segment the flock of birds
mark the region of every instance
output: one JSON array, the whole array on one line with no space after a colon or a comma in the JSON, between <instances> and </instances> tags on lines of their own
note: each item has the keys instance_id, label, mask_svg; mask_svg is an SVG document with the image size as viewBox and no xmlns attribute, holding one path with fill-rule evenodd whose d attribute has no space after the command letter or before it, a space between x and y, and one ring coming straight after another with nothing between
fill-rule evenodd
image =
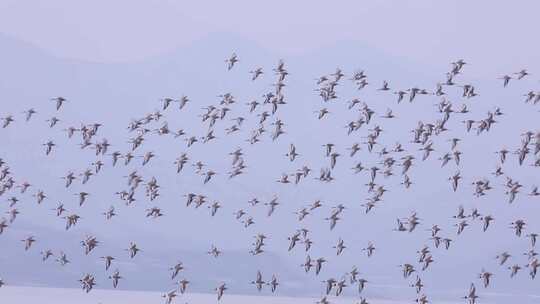
<instances>
[{"instance_id":1,"label":"flock of birds","mask_svg":"<svg viewBox=\"0 0 540 304\"><path fill-rule=\"evenodd\" d=\"M398 119L390 108L384 113L377 113L365 102L358 98L348 101L348 110L358 112L358 118L345 124L346 132L353 141L347 150L341 150L333 143L324 144L320 152L329 161L319 168L303 165L297 171L276 176L276 182L282 184L300 184L310 176L323 183L337 182L333 174L335 168L345 156L356 160L350 174L367 174L369 182L365 186L370 194L363 206L367 215L382 202L387 189L382 180L393 176L401 178L404 191L414 186L409 172L422 162L437 162L443 168L453 161L459 169L462 156L459 146L463 138L446 138L447 122L469 112L467 104L457 107L448 100L449 92L458 92L459 98L466 100L477 98L478 94L474 85L459 83L458 79L467 65L465 61L459 60L452 63L445 80L438 83L433 91L417 87L394 90L386 80L376 90L400 103L412 103L425 94L440 98L437 108L439 119L432 122L420 121L412 129L406 144L397 143L392 147L387 147L381 137L385 119ZM79 138L80 149L93 149L96 157L90 167L78 173L70 171L62 177L66 190L77 182L84 185L99 177L102 170L112 170L119 166L136 166L135 159L142 158L141 166L147 166L156 156L156 151L137 155L149 137L164 136L184 139L186 151L193 145L200 145L217 140L215 133L224 121L234 121L232 125L222 129L227 136L239 136L246 120L255 121L258 127L250 131L245 144L254 145L265 139L273 142L286 140L287 124L278 117L279 109L287 104L285 90L288 73L285 62L281 61L270 72L258 67L250 72L252 82L270 73L275 79L272 90L265 92L262 99L248 102L249 116L228 118L233 107L242 107L231 92L221 95L218 103L204 107L200 115L201 122L207 131L202 136L190 135L183 129L171 131L165 119L174 106L181 111L193 103L187 95L179 98L162 98L161 108L129 123L131 149L127 151L111 151L112 144L106 139L97 139L102 125L98 123L83 123L79 126L65 126L64 130L70 139ZM27 193L31 194L37 204L47 204L53 194L13 173L8 159L0 159L0 196L7 198L9 209L7 216L0 218L0 236L8 232L17 219L19 201L28 200ZM521 143L514 151L499 149L496 169L491 173L494 179L503 180L507 201L511 204L523 193L525 185L503 172L511 156L516 154L516 162L508 166L530 165L540 168L540 133L528 130L522 134ZM416 292L416 302L423 304L431 302L425 293L422 275L436 260L436 249L441 248L451 250L454 239L441 235L442 227L434 225L429 229L431 246L424 246L417 251L418 260L400 265L401 275ZM525 253L526 262L516 261L523 253L503 252L497 256L498 264L506 269L512 278L525 271L527 276L534 279L540 264L535 248L538 234L527 230L527 222L523 219L517 219L509 225L517 237L529 238L530 250ZM314 116L323 122L339 100L337 88L349 80L359 91L366 90L369 84L367 75L363 70L347 76L338 68L334 73L322 76L314 81L323 106ZM230 172L216 172L200 160L193 159L188 152L181 153L174 162L176 174L181 174L190 168L186 165L190 163L203 184L224 182L228 179L216 180L216 176L226 176L231 179L248 172L244 149L239 147L228 154L232 158ZM160 184L156 177L144 177L134 169L126 177L128 188L117 192L118 198L128 206L143 198L138 189L143 188L145 199L152 203L160 196ZM319 304L330 304L329 295L340 296L345 288L355 286L360 296L360 304L367 304L368 300L362 296L369 280L361 276L358 267L353 267L346 275L324 279ZM309 255L313 244L309 229L300 228L288 237L289 246L282 251L304 250L307 258L301 266L304 272L319 275L327 260L323 257L313 258ZM492 214L484 214L475 209L468 213L460 206L453 218L457 220L455 238L459 237L472 223L481 222L483 232L488 231L497 217ZM463 133L473 132L479 135L490 131L504 113L498 107L484 116L463 121ZM178 286L162 294L166 303L171 304L175 299L189 290L190 281L186 278L179 279L185 267L182 261L170 266L170 277ZM208 207L211 217L221 215L222 203L199 193L185 193L185 207ZM477 288L477 278L484 288L489 288L493 273L484 269L473 279L461 298L469 304L475 304L482 298ZM260 271L254 270L254 280L250 282L259 292L266 287L273 293L280 290L279 273L264 276ZM99 257L103 262L113 288L119 287L125 278L115 264L119 256L104 255ZM59 203L53 210L59 221L64 221L66 232L74 228L82 218L82 214L71 212L65 204ZM413 212L408 217L396 219L395 233L417 233L417 227L426 221ZM6 115L1 118L1 129L14 128L18 124L34 120L39 111L32 108L25 111L23 116ZM347 204L336 204L324 219L331 231L342 221ZM42 262L54 259L61 266L67 266L71 261L64 251L57 252L41 247ZM476 198L487 195L494 186L491 180L483 178L472 181ZM317 200L295 212L299 223L327 203ZM89 235L79 242L85 255L92 255L101 242L96 236ZM278 195L264 204L256 197L248 202L250 206L265 205L268 218L280 207ZM257 223L246 208L234 211L234 218L246 228ZM268 236L261 233L256 235L250 251L252 255L264 254ZM461 170L457 169L448 179L448 191L461 191L463 180ZM93 273L84 273L79 280L81 288L88 294L97 283ZM302 148L291 143L282 156L294 164L301 155ZM525 69L514 74L501 77L503 88L530 75ZM433 157L435 137L447 139L450 147L437 158ZM59 117L68 102L76 103L61 96L51 99ZM40 239L31 234L22 241L22 250L34 250ZM136 259L141 250L134 240L125 249L127 258ZM57 145L52 139L42 143L44 155L56 153ZM145 217L158 218L164 215L162 208L155 206L146 209ZM536 104L540 102L540 92L531 91L525 94L525 103ZM228 290L227 281L213 287L219 301ZM359 161L362 153L376 154L379 162L370 164ZM90 193L82 191L75 194L82 211ZM234 53L226 62L226 68L231 72L240 61ZM344 239L340 239L333 248L339 257L347 247ZM52 117L46 121L51 130L56 130L63 119ZM371 241L362 251L370 258L378 249ZM102 213L108 221L117 215L117 211L113 205ZM527 196L540 198L538 187L530 183ZM223 251L213 245L207 253L218 259ZM353 142L361 130L367 133L363 142ZM0 287L9 282L0 279Z\"/></svg>"}]
</instances>

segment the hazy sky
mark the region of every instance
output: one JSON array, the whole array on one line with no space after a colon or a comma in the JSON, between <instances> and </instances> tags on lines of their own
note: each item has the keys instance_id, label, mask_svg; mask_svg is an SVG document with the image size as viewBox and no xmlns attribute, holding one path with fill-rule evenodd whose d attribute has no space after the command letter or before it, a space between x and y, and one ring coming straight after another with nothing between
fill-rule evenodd
<instances>
[{"instance_id":1,"label":"hazy sky","mask_svg":"<svg viewBox=\"0 0 540 304\"><path fill-rule=\"evenodd\" d=\"M510 206L503 190L504 176L497 179L491 175L498 159L494 152L503 147L515 151L525 130L537 131L538 107L523 102L523 94L539 88L540 54L535 29L539 2L477 1L340 1L340 7L329 1L194 1L190 3L171 1L16 1L0 0L0 117L14 114L15 124L0 130L6 149L0 149L0 157L5 158L17 177L29 179L36 187L21 197L21 215L0 240L0 275L15 284L42 284L75 288L82 271L96 272L101 283L108 280L97 254L119 255L118 263L128 278L121 288L165 290L170 282L168 268L180 258L189 266L187 272L199 292L211 292L217 281L230 280L232 292L255 292L247 284L257 266L266 274L278 270L284 282L282 290L292 295L307 291L306 283L319 292L320 278L305 275L298 266L306 259L302 249L287 253L288 237L302 225L311 228L315 242L313 256L326 256L331 260L320 276L339 276L357 264L374 283L367 296L414 296L414 292L402 278L396 264L416 260L416 250L429 242L427 228L436 222L443 226L444 236L456 237L453 215L460 204L496 215L496 224L485 234L477 221L455 243L456 250L437 250L434 268L422 275L431 283L427 290L444 298L465 291L484 266L497 271L493 292L528 294L537 293L537 285L522 273L519 281L510 279L505 268L497 268L495 256L508 249L519 255L529 249L527 239L514 237L507 224L521 216L529 221L527 231L540 231L540 222L532 220L540 206L524 193ZM159 155L143 168L138 157L129 166L110 167L110 156L101 157L106 164L102 173L86 186L78 183L66 190L60 177L72 169L78 174L98 158L92 149L80 150L78 137L69 140L61 129L83 123L103 122L98 138L106 137L112 144L111 150L126 153L130 148L126 141L134 135L126 130L129 121L161 108L161 98L188 95L192 101L183 111L172 105L151 128L157 128L166 120L173 131L183 127L189 136L205 136L209 126L200 123L201 107L220 104L216 95L231 92L237 100L230 115L247 117L241 132L228 136L224 130L233 123L225 118L216 129L217 140L187 148L183 140L149 134L145 147L136 151L137 157L151 150ZM438 96L421 96L413 103L396 104L395 94L376 90L387 79L393 91L417 86L432 91L450 68L450 62L460 58L468 61L456 84L475 84L479 97L464 99L460 86L444 87L456 110L462 104L469 106L470 114L452 114L448 132L436 138L434 155L423 163L419 149L408 141L419 120L433 122L442 117L433 105L441 100ZM401 186L400 168L388 179L377 177L389 190L382 205L367 216L361 205L369 195L363 185L369 181L368 173L352 175L350 168L360 159L367 167L379 163L378 154L362 150L356 158L346 155L352 142L362 142L375 123L385 129L376 151L400 141L419 159L412 170L413 186L409 192ZM262 106L252 114L244 104L271 90L275 77L271 71L282 56L290 73L286 80L286 103L268 122L283 118L287 134L273 143L267 135L256 146L245 143L250 131L257 127ZM162 187L159 203L166 215L158 220L143 217L149 205L140 188L137 203L127 208L113 193L127 187L124 176L137 168L146 180L155 175ZM315 176L328 161L321 146L331 141L343 155L334 171L337 182L322 185L311 176L298 187L275 183L282 173L292 173L304 164L312 167ZM438 158L449 151L448 137L461 137L463 187L452 194L447 178L460 168L452 162L442 169ZM323 103L315 90L314 78L334 72L337 65L347 73L338 87L339 99L334 103ZM376 111L373 122L354 135L346 136L345 123L358 118L358 111L347 109L346 102L358 96ZM531 155L521 168L512 154L504 172L523 183L525 193L540 180ZM477 137L473 132L465 134L462 119L482 119L497 106L505 113L490 132ZM184 193L203 193L225 205L216 217L210 217L208 209L185 208ZM64 223L51 210L59 200L84 217L77 227L64 234ZM416 211L423 220L419 233L396 235L395 219ZM239 147L244 147L249 173L229 180L230 152ZM41 263L39 249L66 250L74 261L70 268L61 268L55 263ZM248 252L255 234L261 232L271 235L267 256L252 259ZM338 202L348 206L343 223L330 232L324 219ZM326 207L300 224L294 212L316 199L322 199ZM248 207L247 201L255 196L265 203L278 194L281 204L274 217L266 217L266 207ZM79 243L87 234L95 234L103 242L95 255L84 256ZM190 164L200 159L219 174L206 186ZM484 177L491 179L494 190L484 197L474 199L472 182ZM360 92L348 78L356 68L365 69L371 85ZM524 68L532 74L504 89L498 77ZM23 256L26 267L20 269L23 236L39 232L37 247ZM258 224L247 229L231 215L239 208L247 208ZM184 151L191 157L185 172L176 175L172 162ZM133 239L145 250L136 260L129 260L124 250ZM221 264L203 254L214 243L226 251ZM332 247L340 237L345 238L349 249L338 260ZM376 240L377 254L371 258L356 254L371 241ZM301 156L293 164L284 156L290 143L295 143ZM41 186L51 197L38 207L32 195ZM93 194L83 208L78 206L75 194L84 189ZM224 60L235 50L241 61L228 72ZM61 95L70 100L58 113L49 99ZM53 155L45 157L42 144L52 138L58 145ZM101 214L114 204L120 217L107 222ZM251 81L249 71L260 65L266 72L258 81ZM61 120L57 128L47 128L45 120L56 114ZM321 122L313 112L328 106L330 116ZM32 107L39 113L26 124L22 112ZM389 120L381 117L390 106L399 119ZM10 209L4 203L0 215ZM242 270L226 266L242 264Z\"/></svg>"},{"instance_id":2,"label":"hazy sky","mask_svg":"<svg viewBox=\"0 0 540 304\"><path fill-rule=\"evenodd\" d=\"M30 1L2 0L0 4L0 32L31 42L57 55L95 61L127 61L155 56L186 45L210 33L219 32L233 33L256 42L270 50L286 53L299 53L329 45L341 40L354 40L392 54L410 58L416 61L430 63L443 58L448 59L464 56L484 68L485 73L504 73L527 66L531 68L540 64L539 44L536 40L537 14L540 5L539 1L501 1L497 0L475 1L433 1L429 0L407 1L304 1L247 1L243 0L221 1L122 0L114 1L99 0L95 1L41 0Z\"/></svg>"}]
</instances>

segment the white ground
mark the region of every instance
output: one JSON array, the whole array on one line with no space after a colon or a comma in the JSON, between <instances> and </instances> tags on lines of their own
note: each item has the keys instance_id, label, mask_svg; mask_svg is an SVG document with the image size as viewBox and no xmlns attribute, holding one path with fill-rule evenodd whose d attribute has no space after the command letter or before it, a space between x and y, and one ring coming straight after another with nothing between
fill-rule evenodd
<instances>
[{"instance_id":1,"label":"white ground","mask_svg":"<svg viewBox=\"0 0 540 304\"><path fill-rule=\"evenodd\" d=\"M135 304L158 303L165 303L161 293L155 292L123 291L101 290L92 290L89 294L85 294L82 290L76 289L49 288L33 287L21 287L5 286L0 289L0 303L3 304ZM278 297L260 296L246 296L225 294L219 304L239 304L243 303L270 304L313 304L320 299L306 298ZM178 297L173 303L181 304L188 303L199 304L214 303L218 303L215 295L211 294L199 294L191 293ZM345 298L329 298L332 304L359 303L359 299ZM410 302L401 302L381 300L369 300L369 304L397 304Z\"/></svg>"}]
</instances>

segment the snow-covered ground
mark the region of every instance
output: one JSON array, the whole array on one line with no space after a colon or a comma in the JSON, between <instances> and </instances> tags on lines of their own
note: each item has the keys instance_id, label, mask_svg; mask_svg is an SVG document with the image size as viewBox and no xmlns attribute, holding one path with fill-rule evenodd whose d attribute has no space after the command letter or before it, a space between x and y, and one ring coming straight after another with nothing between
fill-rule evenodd
<instances>
[{"instance_id":1,"label":"snow-covered ground","mask_svg":"<svg viewBox=\"0 0 540 304\"><path fill-rule=\"evenodd\" d=\"M87 294L78 289L4 286L0 290L0 303L3 304L117 304L135 304L158 303L166 303L161 293L156 292L136 291L122 291L102 290L96 289ZM278 297L260 296L250 296L226 294L219 302L221 304L239 304L244 303L271 304L313 304L320 299L308 298ZM198 304L213 303L218 303L215 294L206 294L190 293L178 297L173 303L194 303ZM359 299L342 297L338 298L328 298L332 304L351 303L360 303ZM394 301L369 299L369 304L387 304L410 303L410 301L399 302Z\"/></svg>"},{"instance_id":2,"label":"snow-covered ground","mask_svg":"<svg viewBox=\"0 0 540 304\"><path fill-rule=\"evenodd\" d=\"M165 299L162 297L163 293L150 291L114 290L95 289L86 295L81 289L65 288L35 287L3 286L0 290L0 304L142 304L165 303ZM315 304L321 298L293 297L267 296L245 295L227 294L218 302L215 294L188 293L178 296L172 303L177 304L208 304L212 303L227 304ZM513 303L540 303L540 296L484 293L480 304ZM329 295L328 299L331 304L359 304L361 299L342 296L338 298ZM415 303L414 299L391 300L368 298L368 304L396 304ZM435 301L431 303L446 304L459 304L466 303L465 299L453 301Z\"/></svg>"}]
</instances>

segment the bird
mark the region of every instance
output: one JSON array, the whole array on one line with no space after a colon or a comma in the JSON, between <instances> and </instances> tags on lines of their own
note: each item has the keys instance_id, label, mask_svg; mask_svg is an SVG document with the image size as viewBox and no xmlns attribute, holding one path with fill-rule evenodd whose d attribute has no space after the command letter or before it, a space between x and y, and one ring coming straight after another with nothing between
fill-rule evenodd
<instances>
[{"instance_id":1,"label":"bird","mask_svg":"<svg viewBox=\"0 0 540 304\"><path fill-rule=\"evenodd\" d=\"M262 68L260 67L259 67L249 72L253 75L252 76L251 80L253 81L257 79L258 77L264 73Z\"/></svg>"},{"instance_id":2,"label":"bird","mask_svg":"<svg viewBox=\"0 0 540 304\"><path fill-rule=\"evenodd\" d=\"M254 284L259 292L261 291L264 284L267 282L263 281L261 272L259 271L257 271L257 275L255 280L250 282L252 283L250 284Z\"/></svg>"},{"instance_id":3,"label":"bird","mask_svg":"<svg viewBox=\"0 0 540 304\"><path fill-rule=\"evenodd\" d=\"M322 282L326 284L326 295L329 295L333 288L337 282L334 278L330 278L325 281ZM326 299L326 298L327 297L323 298Z\"/></svg>"},{"instance_id":4,"label":"bird","mask_svg":"<svg viewBox=\"0 0 540 304\"><path fill-rule=\"evenodd\" d=\"M479 274L479 278L482 279L484 287L485 288L487 288L488 287L490 283L490 279L493 275L493 274L489 272L482 269L481 273Z\"/></svg>"},{"instance_id":5,"label":"bird","mask_svg":"<svg viewBox=\"0 0 540 304\"><path fill-rule=\"evenodd\" d=\"M76 178L74 173L70 171L66 176L62 177L66 182L65 188L69 188L73 182Z\"/></svg>"},{"instance_id":6,"label":"bird","mask_svg":"<svg viewBox=\"0 0 540 304\"><path fill-rule=\"evenodd\" d=\"M31 108L27 110L22 113L25 114L25 118L26 122L29 122L32 116L38 112L33 108Z\"/></svg>"},{"instance_id":7,"label":"bird","mask_svg":"<svg viewBox=\"0 0 540 304\"><path fill-rule=\"evenodd\" d=\"M131 242L129 248L124 250L129 251L129 254L130 258L134 258L136 255L140 250L135 243Z\"/></svg>"},{"instance_id":8,"label":"bird","mask_svg":"<svg viewBox=\"0 0 540 304\"><path fill-rule=\"evenodd\" d=\"M376 249L374 245L372 244L374 243L369 242L367 247L366 247L361 250L366 251L367 256L370 257L372 256L375 249Z\"/></svg>"},{"instance_id":9,"label":"bird","mask_svg":"<svg viewBox=\"0 0 540 304\"><path fill-rule=\"evenodd\" d=\"M215 288L215 290L217 293L217 300L219 301L223 297L224 293L228 288L226 287L226 283L222 283Z\"/></svg>"},{"instance_id":10,"label":"bird","mask_svg":"<svg viewBox=\"0 0 540 304\"><path fill-rule=\"evenodd\" d=\"M521 70L518 72L513 74L517 75L517 79L520 80L524 78L525 76L530 75L525 68Z\"/></svg>"},{"instance_id":11,"label":"bird","mask_svg":"<svg viewBox=\"0 0 540 304\"><path fill-rule=\"evenodd\" d=\"M33 236L29 236L25 239L24 239L20 241L24 242L25 248L24 246L25 251L28 251L36 240Z\"/></svg>"},{"instance_id":12,"label":"bird","mask_svg":"<svg viewBox=\"0 0 540 304\"><path fill-rule=\"evenodd\" d=\"M318 275L322 269L322 264L326 262L326 259L322 257L315 260L315 274Z\"/></svg>"},{"instance_id":13,"label":"bird","mask_svg":"<svg viewBox=\"0 0 540 304\"><path fill-rule=\"evenodd\" d=\"M52 98L51 100L55 102L56 106L56 110L59 111L62 106L62 105L68 100L63 97L59 96L59 97Z\"/></svg>"},{"instance_id":14,"label":"bird","mask_svg":"<svg viewBox=\"0 0 540 304\"><path fill-rule=\"evenodd\" d=\"M510 83L509 82L512 78L512 77L508 75L505 75L501 77L498 79L502 79L503 81L503 87L508 87L506 86Z\"/></svg>"},{"instance_id":15,"label":"bird","mask_svg":"<svg viewBox=\"0 0 540 304\"><path fill-rule=\"evenodd\" d=\"M109 269L111 265L113 260L115 260L115 258L111 256L102 256L101 259L103 259L105 262L105 270L108 270Z\"/></svg>"},{"instance_id":16,"label":"bird","mask_svg":"<svg viewBox=\"0 0 540 304\"><path fill-rule=\"evenodd\" d=\"M165 304L172 304L174 299L177 297L176 289L174 290L169 291L162 295L163 298L165 298Z\"/></svg>"},{"instance_id":17,"label":"bird","mask_svg":"<svg viewBox=\"0 0 540 304\"><path fill-rule=\"evenodd\" d=\"M45 143L42 145L46 147L45 154L48 155L52 152L53 147L57 146L56 145L52 140L50 140Z\"/></svg>"},{"instance_id":18,"label":"bird","mask_svg":"<svg viewBox=\"0 0 540 304\"><path fill-rule=\"evenodd\" d=\"M186 292L188 284L191 282L185 279L183 279L178 282L179 288L180 293L183 294Z\"/></svg>"},{"instance_id":19,"label":"bird","mask_svg":"<svg viewBox=\"0 0 540 304\"><path fill-rule=\"evenodd\" d=\"M41 251L42 258L42 262L43 260L44 262L49 259L49 257L53 256L53 254L52 250L48 249L44 251Z\"/></svg>"},{"instance_id":20,"label":"bird","mask_svg":"<svg viewBox=\"0 0 540 304\"><path fill-rule=\"evenodd\" d=\"M511 270L511 272L510 277L512 278L516 275L517 275L518 272L521 268L522 267L517 264L515 264L507 268Z\"/></svg>"},{"instance_id":21,"label":"bird","mask_svg":"<svg viewBox=\"0 0 540 304\"><path fill-rule=\"evenodd\" d=\"M168 269L172 271L171 279L175 279L180 272L181 271L184 269L183 263L181 262L176 263L174 266Z\"/></svg>"},{"instance_id":22,"label":"bird","mask_svg":"<svg viewBox=\"0 0 540 304\"><path fill-rule=\"evenodd\" d=\"M291 162L293 162L299 154L296 153L296 148L294 144L290 144L289 148L289 152L284 156L287 156Z\"/></svg>"},{"instance_id":23,"label":"bird","mask_svg":"<svg viewBox=\"0 0 540 304\"><path fill-rule=\"evenodd\" d=\"M535 247L536 246L536 242L538 237L538 234L536 233L530 233L525 236L531 239L531 247Z\"/></svg>"},{"instance_id":24,"label":"bird","mask_svg":"<svg viewBox=\"0 0 540 304\"><path fill-rule=\"evenodd\" d=\"M94 276L92 274L88 274L88 273L84 275L82 279L78 279L81 284L82 289L87 293L89 293L93 288L96 285Z\"/></svg>"},{"instance_id":25,"label":"bird","mask_svg":"<svg viewBox=\"0 0 540 304\"><path fill-rule=\"evenodd\" d=\"M234 53L230 56L231 57L224 61L227 63L227 69L230 70L234 67L235 63L239 61L237 57L236 53Z\"/></svg>"},{"instance_id":26,"label":"bird","mask_svg":"<svg viewBox=\"0 0 540 304\"><path fill-rule=\"evenodd\" d=\"M212 245L211 249L207 253L212 256L216 258L220 256L222 253L223 252L218 249L218 248L213 245Z\"/></svg>"},{"instance_id":27,"label":"bird","mask_svg":"<svg viewBox=\"0 0 540 304\"><path fill-rule=\"evenodd\" d=\"M415 283L410 287L415 287L416 289L417 294L419 294L424 286L420 277L417 274L415 281Z\"/></svg>"},{"instance_id":28,"label":"bird","mask_svg":"<svg viewBox=\"0 0 540 304\"><path fill-rule=\"evenodd\" d=\"M60 252L59 256L60 257L55 260L62 266L64 266L71 262L67 259L67 255L63 252Z\"/></svg>"},{"instance_id":29,"label":"bird","mask_svg":"<svg viewBox=\"0 0 540 304\"><path fill-rule=\"evenodd\" d=\"M279 284L277 277L274 275L272 275L272 277L271 281L266 284L269 285L272 293L275 293Z\"/></svg>"},{"instance_id":30,"label":"bird","mask_svg":"<svg viewBox=\"0 0 540 304\"><path fill-rule=\"evenodd\" d=\"M123 278L122 277L119 272L118 270L115 270L113 274L110 277L109 275L109 279L111 279L113 284L113 288L115 288L115 290L118 286L119 280Z\"/></svg>"},{"instance_id":31,"label":"bird","mask_svg":"<svg viewBox=\"0 0 540 304\"><path fill-rule=\"evenodd\" d=\"M3 217L0 221L0 235L2 234L9 225L7 224L7 220L4 218Z\"/></svg>"},{"instance_id":32,"label":"bird","mask_svg":"<svg viewBox=\"0 0 540 304\"><path fill-rule=\"evenodd\" d=\"M477 299L479 298L476 294L476 288L474 284L472 282L469 289L469 290L466 296L464 296L464 299L467 299L468 303L471 304L475 304Z\"/></svg>"},{"instance_id":33,"label":"bird","mask_svg":"<svg viewBox=\"0 0 540 304\"><path fill-rule=\"evenodd\" d=\"M461 178L460 172L459 171L454 174L454 175L449 178L448 178L452 183L452 188L454 192L456 192L458 188L459 184L459 181Z\"/></svg>"}]
</instances>

